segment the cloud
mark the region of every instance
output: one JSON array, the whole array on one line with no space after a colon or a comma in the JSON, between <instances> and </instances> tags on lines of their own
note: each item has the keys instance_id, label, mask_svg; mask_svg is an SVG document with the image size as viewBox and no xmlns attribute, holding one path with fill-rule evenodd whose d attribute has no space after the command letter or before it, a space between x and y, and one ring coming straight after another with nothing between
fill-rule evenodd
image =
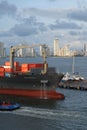
<instances>
[{"instance_id":1,"label":"cloud","mask_svg":"<svg viewBox=\"0 0 87 130\"><path fill-rule=\"evenodd\" d=\"M1 31L0 33L0 37L7 37L12 36L12 33L9 31Z\"/></svg>"},{"instance_id":2,"label":"cloud","mask_svg":"<svg viewBox=\"0 0 87 130\"><path fill-rule=\"evenodd\" d=\"M10 31L14 34L18 36L24 36L35 35L41 32L41 33L47 30L46 29L46 28L44 24L45 23L37 22L37 19L34 17L28 17L30 18L26 18L22 19L21 23L15 25Z\"/></svg>"},{"instance_id":3,"label":"cloud","mask_svg":"<svg viewBox=\"0 0 87 130\"><path fill-rule=\"evenodd\" d=\"M56 20L54 24L50 24L50 26L49 26L51 30L64 29L81 29L81 27L75 23L74 22L60 21Z\"/></svg>"},{"instance_id":4,"label":"cloud","mask_svg":"<svg viewBox=\"0 0 87 130\"><path fill-rule=\"evenodd\" d=\"M62 39L62 40L65 44L65 40L70 38L70 40L79 40L80 37L82 40L86 39L86 35L80 34L79 33L81 30L82 29L80 21L85 21L87 20L86 13L86 9L81 10L71 9L64 9L50 8L42 9L38 7L39 8L19 8L18 11L16 6L11 4L6 1L2 1L1 3L0 1L0 15L1 17L4 21L4 23L6 22L5 27L1 29L7 29L3 31L0 31L0 38L5 39L6 37L6 40L9 39L15 38L21 40L30 38L32 42L41 42L43 41L47 43L51 43L51 40L53 40L55 36L58 36L58 38ZM13 17L7 17L9 20L9 22L6 21L4 19L4 16L15 16L13 20ZM47 0L50 2L48 3L57 1L55 0ZM85 27L86 23L84 23L83 27L86 29ZM64 36L61 36L61 34L64 34Z\"/></svg>"},{"instance_id":5,"label":"cloud","mask_svg":"<svg viewBox=\"0 0 87 130\"><path fill-rule=\"evenodd\" d=\"M52 21L56 19L57 19L61 20L59 19L67 20L65 19L69 20L72 20L80 22L82 21L86 22L87 20L87 8L82 8L84 9L79 8L75 9L76 8L68 9L60 9L60 10L56 8L51 9L53 8L47 9L33 8L24 8L22 11L23 16L27 16L25 17L30 16L36 16L36 17L41 19L42 17L42 21L44 17L44 20L45 18L44 23L46 19L46 22L51 20Z\"/></svg>"},{"instance_id":6,"label":"cloud","mask_svg":"<svg viewBox=\"0 0 87 130\"><path fill-rule=\"evenodd\" d=\"M51 2L55 2L57 0L48 0Z\"/></svg>"},{"instance_id":7,"label":"cloud","mask_svg":"<svg viewBox=\"0 0 87 130\"><path fill-rule=\"evenodd\" d=\"M12 5L7 2L8 1L1 1L0 6L0 16L6 16L4 15L13 16L16 14L17 9L15 5Z\"/></svg>"},{"instance_id":8,"label":"cloud","mask_svg":"<svg viewBox=\"0 0 87 130\"><path fill-rule=\"evenodd\" d=\"M53 20L54 19L56 19L60 18L58 19L62 18L66 18L67 14L67 10L51 9L46 9L32 8L24 8L21 13L21 15L26 17L33 16L34 16L40 19L43 18L43 19L46 23L48 18L49 21L49 18Z\"/></svg>"},{"instance_id":9,"label":"cloud","mask_svg":"<svg viewBox=\"0 0 87 130\"><path fill-rule=\"evenodd\" d=\"M82 21L86 22L87 20L87 9L86 8L82 10L81 9L73 10L69 11L69 13L67 13L67 17L74 20Z\"/></svg>"}]
</instances>

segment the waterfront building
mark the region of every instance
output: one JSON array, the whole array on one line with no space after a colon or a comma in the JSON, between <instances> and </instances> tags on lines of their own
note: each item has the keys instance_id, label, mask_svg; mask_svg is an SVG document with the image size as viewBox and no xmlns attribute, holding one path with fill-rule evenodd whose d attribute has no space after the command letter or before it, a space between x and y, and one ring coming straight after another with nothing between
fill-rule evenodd
<instances>
[{"instance_id":1,"label":"waterfront building","mask_svg":"<svg viewBox=\"0 0 87 130\"><path fill-rule=\"evenodd\" d=\"M84 44L84 48L83 53L84 51L84 56L87 56L87 44Z\"/></svg>"},{"instance_id":2,"label":"waterfront building","mask_svg":"<svg viewBox=\"0 0 87 130\"><path fill-rule=\"evenodd\" d=\"M43 46L40 46L40 56L42 56L43 48Z\"/></svg>"},{"instance_id":3,"label":"waterfront building","mask_svg":"<svg viewBox=\"0 0 87 130\"><path fill-rule=\"evenodd\" d=\"M63 48L59 48L58 39L55 39L54 42L54 56L71 56L70 49L69 45L65 45Z\"/></svg>"},{"instance_id":4,"label":"waterfront building","mask_svg":"<svg viewBox=\"0 0 87 130\"><path fill-rule=\"evenodd\" d=\"M3 57L6 57L6 48L3 48Z\"/></svg>"},{"instance_id":5,"label":"waterfront building","mask_svg":"<svg viewBox=\"0 0 87 130\"><path fill-rule=\"evenodd\" d=\"M70 52L69 45L67 45L63 47L63 55L61 56L70 56Z\"/></svg>"},{"instance_id":6,"label":"waterfront building","mask_svg":"<svg viewBox=\"0 0 87 130\"><path fill-rule=\"evenodd\" d=\"M23 50L21 49L19 49L16 53L15 55L18 57L23 57Z\"/></svg>"},{"instance_id":7,"label":"waterfront building","mask_svg":"<svg viewBox=\"0 0 87 130\"><path fill-rule=\"evenodd\" d=\"M34 48L31 48L31 56L34 57L36 56L36 53Z\"/></svg>"},{"instance_id":8,"label":"waterfront building","mask_svg":"<svg viewBox=\"0 0 87 130\"><path fill-rule=\"evenodd\" d=\"M58 43L58 39L54 39L54 56L58 56L59 47Z\"/></svg>"},{"instance_id":9,"label":"waterfront building","mask_svg":"<svg viewBox=\"0 0 87 130\"><path fill-rule=\"evenodd\" d=\"M0 42L0 57L3 57L4 45L4 43Z\"/></svg>"}]
</instances>

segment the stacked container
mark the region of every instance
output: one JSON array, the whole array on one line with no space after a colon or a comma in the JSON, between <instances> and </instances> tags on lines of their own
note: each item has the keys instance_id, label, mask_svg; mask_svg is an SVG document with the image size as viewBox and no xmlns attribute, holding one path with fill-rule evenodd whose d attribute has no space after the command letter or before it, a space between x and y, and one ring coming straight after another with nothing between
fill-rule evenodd
<instances>
[{"instance_id":1,"label":"stacked container","mask_svg":"<svg viewBox=\"0 0 87 130\"><path fill-rule=\"evenodd\" d=\"M11 69L10 62L6 61L8 62L5 62L5 67L4 65L5 71L6 72L11 72L9 73L16 71L20 71L20 69L19 62L14 62L14 70L12 67Z\"/></svg>"},{"instance_id":2,"label":"stacked container","mask_svg":"<svg viewBox=\"0 0 87 130\"><path fill-rule=\"evenodd\" d=\"M22 64L21 67L21 72L23 72L24 73L29 71L30 69L29 70L29 65L25 63L26 64Z\"/></svg>"},{"instance_id":3,"label":"stacked container","mask_svg":"<svg viewBox=\"0 0 87 130\"><path fill-rule=\"evenodd\" d=\"M0 77L4 77L5 73L5 71L4 67L0 67Z\"/></svg>"}]
</instances>

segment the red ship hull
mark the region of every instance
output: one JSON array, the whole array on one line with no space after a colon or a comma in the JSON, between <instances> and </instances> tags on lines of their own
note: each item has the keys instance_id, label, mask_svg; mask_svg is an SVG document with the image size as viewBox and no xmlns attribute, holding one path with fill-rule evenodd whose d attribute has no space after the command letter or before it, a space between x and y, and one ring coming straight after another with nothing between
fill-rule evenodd
<instances>
[{"instance_id":1,"label":"red ship hull","mask_svg":"<svg viewBox=\"0 0 87 130\"><path fill-rule=\"evenodd\" d=\"M45 91L47 90L32 90L18 89L12 89L0 88L0 93L1 95L5 95L12 96L10 95L14 96L18 96L29 97L27 98L31 97L29 98L34 98L37 99L35 98L40 99L61 99L61 100L65 98L65 96L64 95L53 90Z\"/></svg>"}]
</instances>

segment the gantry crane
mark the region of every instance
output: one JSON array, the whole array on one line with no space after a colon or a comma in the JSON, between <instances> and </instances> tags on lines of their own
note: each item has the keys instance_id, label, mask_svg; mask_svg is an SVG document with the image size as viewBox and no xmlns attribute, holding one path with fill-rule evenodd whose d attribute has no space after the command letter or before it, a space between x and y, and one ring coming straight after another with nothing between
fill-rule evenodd
<instances>
[{"instance_id":1,"label":"gantry crane","mask_svg":"<svg viewBox=\"0 0 87 130\"><path fill-rule=\"evenodd\" d=\"M28 45L15 46L11 46L10 49L10 67L13 68L14 68L14 62L15 52L19 50L20 49L29 48L33 48L42 46L43 50L42 48L42 56L44 60L44 62L43 73L46 73L47 71L47 62L46 64L47 51L46 50L47 48L45 44L37 44L35 45L30 45L32 46Z\"/></svg>"}]
</instances>

